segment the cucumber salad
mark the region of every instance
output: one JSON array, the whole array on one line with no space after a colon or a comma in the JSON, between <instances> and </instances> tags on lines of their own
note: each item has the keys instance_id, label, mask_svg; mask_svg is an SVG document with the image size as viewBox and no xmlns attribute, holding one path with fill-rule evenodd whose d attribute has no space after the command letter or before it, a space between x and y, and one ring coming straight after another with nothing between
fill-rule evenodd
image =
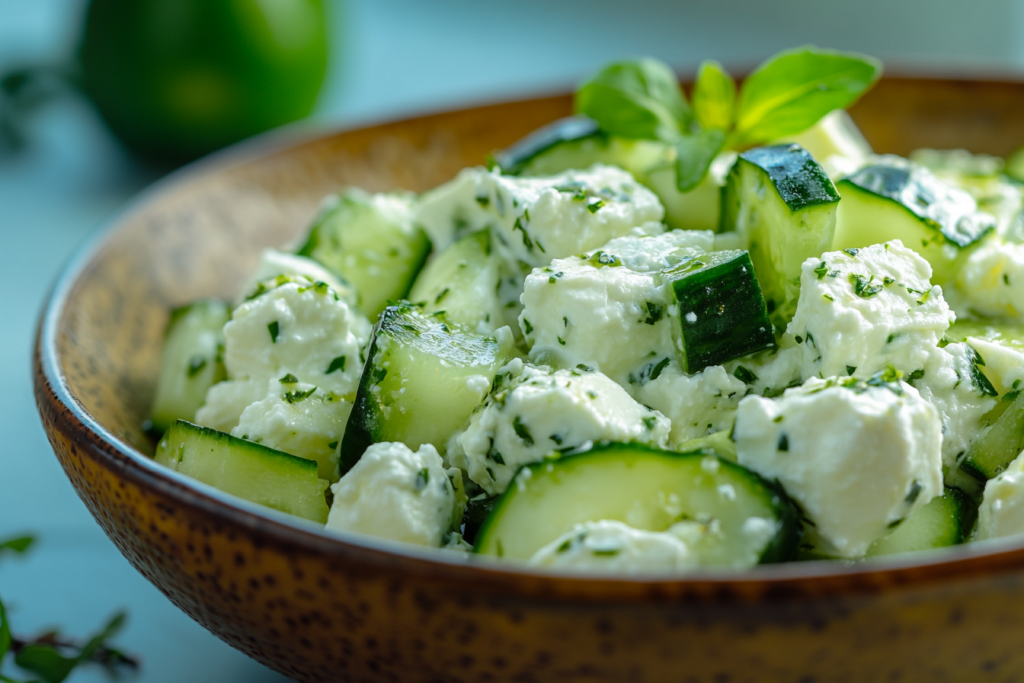
<instances>
[{"instance_id":1,"label":"cucumber salad","mask_svg":"<svg viewBox=\"0 0 1024 683\"><path fill-rule=\"evenodd\" d=\"M1024 189L1001 159L962 151L919 150L907 158L874 153L845 110L880 77L881 64L869 57L808 47L779 53L738 85L718 63L705 62L687 99L669 67L650 59L612 63L579 87L574 117L555 122L430 192L372 194L350 187L329 198L295 248L267 249L236 301L198 301L171 312L151 417L158 463L226 492L336 530L573 572L670 573L812 559L857 560L1024 533Z\"/></svg>"}]
</instances>

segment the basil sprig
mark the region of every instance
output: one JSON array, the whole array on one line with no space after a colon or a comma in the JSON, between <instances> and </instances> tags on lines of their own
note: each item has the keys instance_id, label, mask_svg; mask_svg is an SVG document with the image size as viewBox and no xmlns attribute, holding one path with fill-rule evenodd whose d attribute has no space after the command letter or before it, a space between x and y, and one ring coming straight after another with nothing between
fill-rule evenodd
<instances>
[{"instance_id":1,"label":"basil sprig","mask_svg":"<svg viewBox=\"0 0 1024 683\"><path fill-rule=\"evenodd\" d=\"M760 65L739 87L720 64L709 60L700 65L690 108L671 68L651 58L613 63L584 83L576 93L576 111L595 120L603 131L622 138L658 140L676 147L676 182L681 193L692 189L703 179L714 157L725 148L739 150L804 131L833 110L849 107L876 82L883 68L878 60L861 54L826 50L810 46L780 52Z\"/></svg>"}]
</instances>

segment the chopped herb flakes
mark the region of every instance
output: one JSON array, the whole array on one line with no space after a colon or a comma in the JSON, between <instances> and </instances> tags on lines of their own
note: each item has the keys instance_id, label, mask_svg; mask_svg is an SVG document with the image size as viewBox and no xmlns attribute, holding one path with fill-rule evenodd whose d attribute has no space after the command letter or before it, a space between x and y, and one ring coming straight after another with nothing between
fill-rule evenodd
<instances>
[{"instance_id":1,"label":"chopped herb flakes","mask_svg":"<svg viewBox=\"0 0 1024 683\"><path fill-rule=\"evenodd\" d=\"M328 447L332 450L336 450L338 448L339 442L340 441L335 441L328 443Z\"/></svg>"},{"instance_id":2,"label":"chopped herb flakes","mask_svg":"<svg viewBox=\"0 0 1024 683\"><path fill-rule=\"evenodd\" d=\"M193 378L205 368L207 364L207 359L200 355L194 355L189 360L187 370L187 375L189 378Z\"/></svg>"},{"instance_id":3,"label":"chopped herb flakes","mask_svg":"<svg viewBox=\"0 0 1024 683\"><path fill-rule=\"evenodd\" d=\"M429 471L426 467L417 472L414 484L415 491L421 491L426 488L429 482Z\"/></svg>"},{"instance_id":4,"label":"chopped herb flakes","mask_svg":"<svg viewBox=\"0 0 1024 683\"><path fill-rule=\"evenodd\" d=\"M299 379L294 375L289 373L279 379L280 384L294 384L299 382Z\"/></svg>"},{"instance_id":5,"label":"chopped herb flakes","mask_svg":"<svg viewBox=\"0 0 1024 683\"><path fill-rule=\"evenodd\" d=\"M657 423L657 419L654 415L642 418L642 422L647 430L652 431Z\"/></svg>"},{"instance_id":6,"label":"chopped herb flakes","mask_svg":"<svg viewBox=\"0 0 1024 683\"><path fill-rule=\"evenodd\" d=\"M277 344L276 343L279 336L280 327L279 326L279 321L275 321L268 324L267 328L273 343Z\"/></svg>"},{"instance_id":7,"label":"chopped herb flakes","mask_svg":"<svg viewBox=\"0 0 1024 683\"><path fill-rule=\"evenodd\" d=\"M533 326L528 319L524 318L523 317L523 322L524 332L527 336L533 332Z\"/></svg>"},{"instance_id":8,"label":"chopped herb flakes","mask_svg":"<svg viewBox=\"0 0 1024 683\"><path fill-rule=\"evenodd\" d=\"M818 279L823 279L828 272L828 265L826 261L821 261L818 267L815 268L814 271Z\"/></svg>"},{"instance_id":9,"label":"chopped herb flakes","mask_svg":"<svg viewBox=\"0 0 1024 683\"><path fill-rule=\"evenodd\" d=\"M649 325L653 325L662 319L664 315L664 306L650 301L646 301L645 304L648 314L644 322Z\"/></svg>"},{"instance_id":10,"label":"chopped herb flakes","mask_svg":"<svg viewBox=\"0 0 1024 683\"><path fill-rule=\"evenodd\" d=\"M434 300L434 304L440 304L441 302L447 295L450 291L450 288L446 287L440 291Z\"/></svg>"},{"instance_id":11,"label":"chopped herb flakes","mask_svg":"<svg viewBox=\"0 0 1024 683\"><path fill-rule=\"evenodd\" d=\"M330 374L336 371L344 372L347 360L345 356L340 356L335 358L334 358L328 367L326 374Z\"/></svg>"},{"instance_id":12,"label":"chopped herb flakes","mask_svg":"<svg viewBox=\"0 0 1024 683\"><path fill-rule=\"evenodd\" d=\"M883 290L884 286L880 284L873 284L874 278L874 274L866 279L863 275L852 273L849 276L849 280L853 286L855 295L865 299L878 294Z\"/></svg>"},{"instance_id":13,"label":"chopped herb flakes","mask_svg":"<svg viewBox=\"0 0 1024 683\"><path fill-rule=\"evenodd\" d=\"M781 452L789 452L789 442L787 434L780 434L777 445L777 450Z\"/></svg>"},{"instance_id":14,"label":"chopped herb flakes","mask_svg":"<svg viewBox=\"0 0 1024 683\"><path fill-rule=\"evenodd\" d=\"M516 434L524 443L528 447L534 445L534 440L528 428L522 422L521 417L517 415L513 420L513 428Z\"/></svg>"},{"instance_id":15,"label":"chopped herb flakes","mask_svg":"<svg viewBox=\"0 0 1024 683\"><path fill-rule=\"evenodd\" d=\"M283 399L290 404L295 404L304 400L310 396L316 391L317 387L313 387L308 390L304 391L297 390L292 392L288 392L283 395Z\"/></svg>"},{"instance_id":16,"label":"chopped herb flakes","mask_svg":"<svg viewBox=\"0 0 1024 683\"><path fill-rule=\"evenodd\" d=\"M758 378L755 373L741 365L738 365L733 373L734 377L735 377L746 384L750 384L756 381Z\"/></svg>"},{"instance_id":17,"label":"chopped herb flakes","mask_svg":"<svg viewBox=\"0 0 1024 683\"><path fill-rule=\"evenodd\" d=\"M604 201L600 199L595 201L587 204L587 209L591 214L595 214L602 208L606 205Z\"/></svg>"}]
</instances>

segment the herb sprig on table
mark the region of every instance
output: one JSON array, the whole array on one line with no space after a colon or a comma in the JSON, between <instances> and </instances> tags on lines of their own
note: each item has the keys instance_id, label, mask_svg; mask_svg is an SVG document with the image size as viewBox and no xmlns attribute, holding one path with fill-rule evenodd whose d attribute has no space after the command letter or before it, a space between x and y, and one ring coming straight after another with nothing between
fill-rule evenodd
<instances>
[{"instance_id":1,"label":"herb sprig on table","mask_svg":"<svg viewBox=\"0 0 1024 683\"><path fill-rule=\"evenodd\" d=\"M84 641L76 641L63 637L58 630L47 631L30 638L23 638L13 633L2 596L0 596L0 683L61 683L78 667L88 664L98 664L113 675L124 669L136 669L139 663L136 659L111 646L109 642L123 627L126 616L122 611L116 614L98 631ZM0 559L10 555L26 553L36 542L33 536L21 536L0 541ZM6 664L13 660L14 666L32 677L28 679L12 677Z\"/></svg>"},{"instance_id":2,"label":"herb sprig on table","mask_svg":"<svg viewBox=\"0 0 1024 683\"><path fill-rule=\"evenodd\" d=\"M576 111L595 120L603 131L622 138L658 140L676 147L676 181L680 192L691 190L702 180L716 155L724 149L740 150L804 131L833 110L849 107L875 83L881 74L881 62L869 56L808 46L782 52L762 63L739 86L718 62L706 61L699 67L691 105L680 88L675 74L667 65L650 58L611 63L583 84L576 93Z\"/></svg>"}]
</instances>

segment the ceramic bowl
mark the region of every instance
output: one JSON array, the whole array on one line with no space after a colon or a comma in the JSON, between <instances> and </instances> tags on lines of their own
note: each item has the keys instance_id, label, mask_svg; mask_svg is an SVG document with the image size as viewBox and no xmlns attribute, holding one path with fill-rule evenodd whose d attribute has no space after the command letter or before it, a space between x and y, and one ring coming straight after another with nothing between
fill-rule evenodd
<instances>
[{"instance_id":1,"label":"ceramic bowl","mask_svg":"<svg viewBox=\"0 0 1024 683\"><path fill-rule=\"evenodd\" d=\"M445 113L302 140L248 145L177 173L142 196L72 263L57 283L41 320L34 360L35 394L44 427L67 475L95 518L128 560L185 612L228 643L283 674L305 681L639 682L1006 681L1024 678L1024 550L1019 543L970 547L870 564L810 564L760 567L742 574L701 573L678 578L618 579L559 576L472 561L456 554L391 546L372 539L342 536L237 500L157 466L147 456L153 448L142 427L151 400L168 308L204 296L230 297L255 262L260 248L285 244L303 230L324 195L348 183L374 191L430 188L539 126L570 112L571 98L560 96ZM1003 155L1024 141L1024 84L887 78L851 112L877 150L905 154L917 146L956 147Z\"/></svg>"}]
</instances>

